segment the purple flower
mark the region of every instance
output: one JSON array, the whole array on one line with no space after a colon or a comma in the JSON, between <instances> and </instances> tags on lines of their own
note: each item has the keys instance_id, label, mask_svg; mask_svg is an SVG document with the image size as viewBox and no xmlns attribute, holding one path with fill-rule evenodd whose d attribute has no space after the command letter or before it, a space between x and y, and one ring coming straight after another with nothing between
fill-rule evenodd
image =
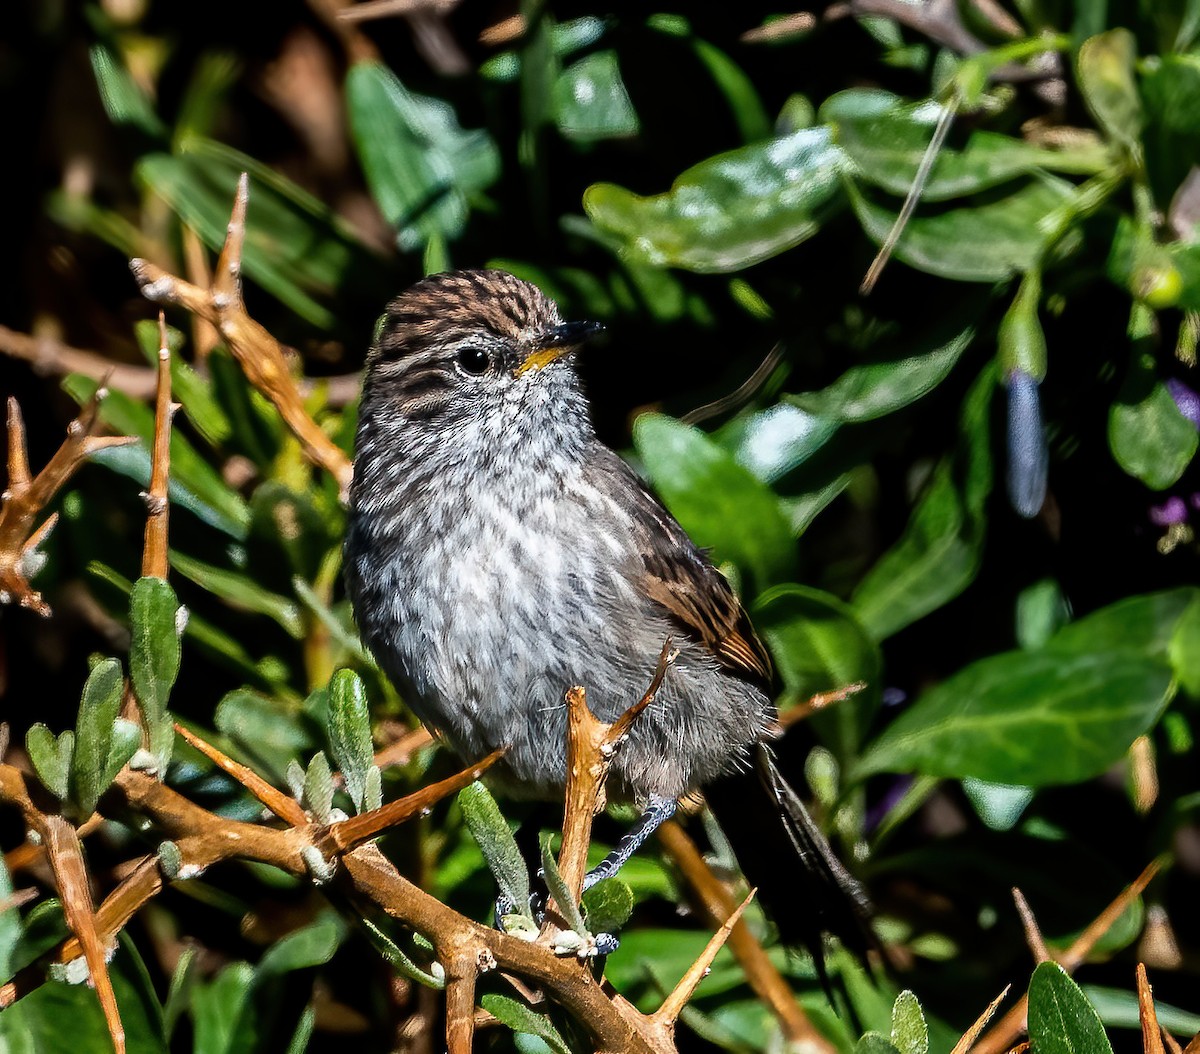
<instances>
[{"instance_id":1,"label":"purple flower","mask_svg":"<svg viewBox=\"0 0 1200 1054\"><path fill-rule=\"evenodd\" d=\"M1164 528L1187 521L1188 515L1187 504L1181 496L1172 496L1163 503L1149 508L1148 513L1150 521L1156 526Z\"/></svg>"},{"instance_id":2,"label":"purple flower","mask_svg":"<svg viewBox=\"0 0 1200 1054\"><path fill-rule=\"evenodd\" d=\"M1175 402L1181 414L1200 431L1200 395L1186 384L1178 379L1172 378L1165 382L1168 391Z\"/></svg>"},{"instance_id":3,"label":"purple flower","mask_svg":"<svg viewBox=\"0 0 1200 1054\"><path fill-rule=\"evenodd\" d=\"M1008 467L1006 483L1010 504L1019 515L1028 519L1037 515L1044 501L1047 487L1048 456L1042 418L1037 380L1019 368L1011 371L1007 377L1008 398L1007 433Z\"/></svg>"}]
</instances>

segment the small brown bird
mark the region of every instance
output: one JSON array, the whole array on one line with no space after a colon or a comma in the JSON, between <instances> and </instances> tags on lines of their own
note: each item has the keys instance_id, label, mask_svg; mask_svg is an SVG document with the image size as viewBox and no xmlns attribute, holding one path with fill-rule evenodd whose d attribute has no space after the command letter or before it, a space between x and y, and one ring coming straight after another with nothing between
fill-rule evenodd
<instances>
[{"instance_id":1,"label":"small brown bird","mask_svg":"<svg viewBox=\"0 0 1200 1054\"><path fill-rule=\"evenodd\" d=\"M560 798L565 781L566 689L581 683L597 716L612 721L642 695L668 637L679 651L653 704L638 719L611 763L609 796L639 803L645 815L587 881L611 875L675 808L678 797L702 788L786 942L805 942L820 957L821 933L829 930L858 950L867 940L865 899L779 773L768 747L775 716L770 659L728 583L623 460L596 437L574 361L576 348L602 327L563 321L556 306L533 285L498 270L430 275L391 302L369 355L359 415L346 562L348 585L360 629L374 656L421 719L467 761L506 747L499 771L516 794Z\"/></svg>"}]
</instances>

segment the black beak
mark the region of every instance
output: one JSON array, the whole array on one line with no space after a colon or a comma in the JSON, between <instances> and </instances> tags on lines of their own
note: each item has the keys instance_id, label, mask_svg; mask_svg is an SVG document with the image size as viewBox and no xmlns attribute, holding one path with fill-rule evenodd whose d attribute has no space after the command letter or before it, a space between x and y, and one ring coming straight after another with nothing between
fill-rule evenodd
<instances>
[{"instance_id":1,"label":"black beak","mask_svg":"<svg viewBox=\"0 0 1200 1054\"><path fill-rule=\"evenodd\" d=\"M581 345L604 330L604 325L598 322L583 321L563 323L548 330L537 340L536 350L546 350L573 347Z\"/></svg>"}]
</instances>

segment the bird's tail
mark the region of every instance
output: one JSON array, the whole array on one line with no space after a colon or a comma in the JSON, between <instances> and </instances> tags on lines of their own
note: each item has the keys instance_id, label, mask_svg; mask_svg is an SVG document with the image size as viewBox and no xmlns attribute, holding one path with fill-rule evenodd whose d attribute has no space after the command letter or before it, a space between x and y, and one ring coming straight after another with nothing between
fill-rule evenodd
<instances>
[{"instance_id":1,"label":"bird's tail","mask_svg":"<svg viewBox=\"0 0 1200 1054\"><path fill-rule=\"evenodd\" d=\"M731 845L746 878L757 889L760 902L777 927L784 945L805 947L812 956L822 984L828 994L830 989L824 958L823 936L830 933L861 958L875 943L870 926L871 910L863 889L840 862L796 793L784 780L768 747L758 746L752 770L732 774L705 786L705 798Z\"/></svg>"}]
</instances>

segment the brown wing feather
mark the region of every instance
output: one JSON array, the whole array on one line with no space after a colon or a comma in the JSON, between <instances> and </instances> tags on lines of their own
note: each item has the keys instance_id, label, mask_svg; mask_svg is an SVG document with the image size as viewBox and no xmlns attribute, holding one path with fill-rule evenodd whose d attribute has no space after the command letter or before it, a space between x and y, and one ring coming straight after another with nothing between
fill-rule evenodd
<instances>
[{"instance_id":1,"label":"brown wing feather","mask_svg":"<svg viewBox=\"0 0 1200 1054\"><path fill-rule=\"evenodd\" d=\"M769 694L773 675L769 656L729 583L694 544L682 528L625 463L613 455L614 470L622 474L624 486L612 490L629 498L645 571L644 587L647 595L663 607L690 636L707 646L718 660L733 673L755 683Z\"/></svg>"}]
</instances>

